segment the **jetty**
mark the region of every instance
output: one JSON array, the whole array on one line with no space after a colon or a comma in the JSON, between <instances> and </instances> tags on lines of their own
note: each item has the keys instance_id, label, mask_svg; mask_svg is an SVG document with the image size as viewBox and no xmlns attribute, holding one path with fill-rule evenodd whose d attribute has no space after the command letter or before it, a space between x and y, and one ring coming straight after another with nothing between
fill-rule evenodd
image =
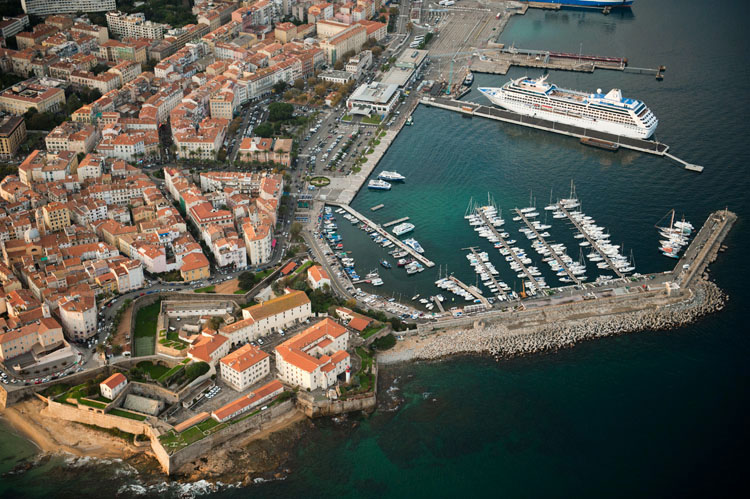
<instances>
[{"instance_id":1,"label":"jetty","mask_svg":"<svg viewBox=\"0 0 750 499\"><path fill-rule=\"evenodd\" d=\"M500 48L490 54L485 51L483 57L472 60L470 66L471 72L497 74L505 75L512 66L551 70L558 70L593 73L597 69L602 69L624 71L627 67L627 59L623 57L612 57L559 52L555 52L547 50L525 49L512 46L505 48ZM638 68L640 74L659 74L658 69Z\"/></svg>"},{"instance_id":2,"label":"jetty","mask_svg":"<svg viewBox=\"0 0 750 499\"><path fill-rule=\"evenodd\" d=\"M467 249L471 251L474 256L484 272L489 276L492 283L498 291L496 292L503 297L504 301L509 301L508 297L494 276L487 267L480 257L475 247L468 247Z\"/></svg>"},{"instance_id":3,"label":"jetty","mask_svg":"<svg viewBox=\"0 0 750 499\"><path fill-rule=\"evenodd\" d=\"M379 204L370 208L370 210L374 212L384 207L384 204Z\"/></svg>"},{"instance_id":4,"label":"jetty","mask_svg":"<svg viewBox=\"0 0 750 499\"><path fill-rule=\"evenodd\" d=\"M412 257L427 268L434 267L435 263L405 244L399 239L386 230L380 225L372 221L357 211L347 204L339 203L329 203L330 205L339 207L353 215L361 221L365 222L368 226L372 227L378 234L392 242L395 246L407 252Z\"/></svg>"},{"instance_id":5,"label":"jetty","mask_svg":"<svg viewBox=\"0 0 750 499\"><path fill-rule=\"evenodd\" d=\"M382 227L386 228L409 220L410 217L406 216L408 217L403 217L386 223L382 224Z\"/></svg>"},{"instance_id":6,"label":"jetty","mask_svg":"<svg viewBox=\"0 0 750 499\"><path fill-rule=\"evenodd\" d=\"M622 278L626 277L614 264L608 256L599 246L595 240L591 238L578 221L573 218L568 210L564 206L562 202L557 203L558 208L563 212L568 219L585 238L589 242L591 247L601 256L610 268L618 277Z\"/></svg>"},{"instance_id":7,"label":"jetty","mask_svg":"<svg viewBox=\"0 0 750 499\"><path fill-rule=\"evenodd\" d=\"M501 244L503 248L507 250L514 261L518 264L522 271L530 281L538 290L537 282L535 278L506 241L498 230L492 224L488 218L481 210L477 210L477 214L481 217L484 222Z\"/></svg>"},{"instance_id":8,"label":"jetty","mask_svg":"<svg viewBox=\"0 0 750 499\"><path fill-rule=\"evenodd\" d=\"M516 212L527 226L534 233L536 237L545 247L570 278L578 285L582 284L582 281L571 271L567 265L556 252L541 235L520 209L516 208Z\"/></svg>"},{"instance_id":9,"label":"jetty","mask_svg":"<svg viewBox=\"0 0 750 499\"><path fill-rule=\"evenodd\" d=\"M488 310L492 308L492 306L489 302L475 287L467 285L454 276L449 276L449 279L455 283L460 287L465 290L481 302L484 307Z\"/></svg>"},{"instance_id":10,"label":"jetty","mask_svg":"<svg viewBox=\"0 0 750 499\"><path fill-rule=\"evenodd\" d=\"M560 123L540 118L523 115L499 108L466 101L460 101L449 98L424 96L419 102L429 107L434 107L460 113L464 115L475 116L546 131L578 138L592 138L611 143L623 148L658 156L666 157L681 164L689 171L701 172L704 167L686 162L671 154L667 155L670 146L657 141L631 138L588 129L582 127Z\"/></svg>"},{"instance_id":11,"label":"jetty","mask_svg":"<svg viewBox=\"0 0 750 499\"><path fill-rule=\"evenodd\" d=\"M441 314L446 312L443 306L441 301L436 297L438 296L432 296L431 299L437 306L441 313Z\"/></svg>"}]
</instances>

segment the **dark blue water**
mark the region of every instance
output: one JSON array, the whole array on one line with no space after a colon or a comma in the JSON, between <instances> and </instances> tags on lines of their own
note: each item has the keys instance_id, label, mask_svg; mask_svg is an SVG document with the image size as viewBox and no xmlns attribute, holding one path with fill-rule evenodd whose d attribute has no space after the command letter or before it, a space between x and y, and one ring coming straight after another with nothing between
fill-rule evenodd
<instances>
[{"instance_id":1,"label":"dark blue water","mask_svg":"<svg viewBox=\"0 0 750 499\"><path fill-rule=\"evenodd\" d=\"M410 215L428 257L466 281L474 279L461 248L482 243L462 220L469 197L486 199L488 191L504 211L528 204L531 190L539 205L566 194L573 179L585 210L633 252L639 272L667 270L672 263L657 254L654 223L672 207L698 226L711 211L727 206L741 216L710 274L731 297L726 309L691 326L668 332L645 332L589 342L561 352L497 362L475 358L388 368L380 385L399 387L390 393L403 401L396 412L380 410L354 428L322 420L300 443L287 480L220 494L227 497L258 496L371 497L486 495L516 497L701 497L727 495L740 489L746 468L749 342L743 314L748 263L743 250L750 244L745 228L748 215L748 117L750 110L747 20L750 8L741 1L638 0L632 12L607 16L587 11L531 12L512 21L500 40L526 48L543 48L628 57L631 66L668 66L664 82L656 82L653 77L602 71L591 74L553 72L549 78L560 85L583 90L622 88L624 95L644 100L661 120L656 135L683 159L705 166L703 175L688 172L660 158L624 151L613 153L581 147L576 140L433 109L418 109L414 126L405 128L377 169L396 169L409 179L389 192L362 192L352 204L380 222ZM408 278L397 270L382 271L384 293L409 297L416 291L433 293L437 269ZM347 250L352 250L362 274L375 266L384 253L344 220L339 220ZM11 488L36 498L56 488L38 485L44 472L0 479L0 496ZM123 479L102 480L97 488L84 481L81 493L87 496L117 491ZM87 473L78 470L69 477L45 468L57 486L70 491ZM527 72L513 69L507 77L477 75L475 85L496 85ZM566 226L553 222L553 236L563 242L571 236ZM23 447L19 440L0 433L0 448ZM368 208L381 202L387 207L372 214Z\"/></svg>"}]
</instances>

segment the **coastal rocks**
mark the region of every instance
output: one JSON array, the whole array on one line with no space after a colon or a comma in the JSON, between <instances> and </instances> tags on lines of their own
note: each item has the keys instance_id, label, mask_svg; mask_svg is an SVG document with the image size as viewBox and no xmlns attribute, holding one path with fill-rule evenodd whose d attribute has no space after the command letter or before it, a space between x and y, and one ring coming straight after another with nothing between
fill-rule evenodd
<instances>
[{"instance_id":1,"label":"coastal rocks","mask_svg":"<svg viewBox=\"0 0 750 499\"><path fill-rule=\"evenodd\" d=\"M702 281L692 287L692 292L682 301L661 306L656 308L631 312L624 312L580 318L572 317L559 317L542 324L528 325L511 329L504 324L492 324L479 328L440 332L422 337L409 348L384 353L378 357L379 362L386 363L401 362L407 360L433 360L457 354L478 353L500 358L546 351L572 346L581 341L634 331L672 329L693 322L701 316L721 310L726 300L726 295L712 282Z\"/></svg>"}]
</instances>

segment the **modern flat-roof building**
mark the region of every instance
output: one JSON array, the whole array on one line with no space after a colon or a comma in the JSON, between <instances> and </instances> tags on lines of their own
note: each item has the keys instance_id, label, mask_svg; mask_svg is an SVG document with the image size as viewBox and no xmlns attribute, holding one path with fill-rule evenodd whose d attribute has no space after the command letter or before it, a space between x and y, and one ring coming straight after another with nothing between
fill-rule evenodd
<instances>
[{"instance_id":1,"label":"modern flat-roof building","mask_svg":"<svg viewBox=\"0 0 750 499\"><path fill-rule=\"evenodd\" d=\"M56 86L46 85L47 82L57 83L59 80L33 78L12 86L4 90L0 94L0 110L16 115L22 115L34 107L39 113L48 112L56 112L63 108L66 101L64 88Z\"/></svg>"},{"instance_id":2,"label":"modern flat-roof building","mask_svg":"<svg viewBox=\"0 0 750 499\"><path fill-rule=\"evenodd\" d=\"M25 121L21 116L6 116L0 119L0 158L10 158L15 154L19 147L25 140L27 136Z\"/></svg>"},{"instance_id":3,"label":"modern flat-roof building","mask_svg":"<svg viewBox=\"0 0 750 499\"><path fill-rule=\"evenodd\" d=\"M126 38L160 40L164 38L164 32L170 29L169 25L147 21L144 13L138 13L128 14L117 11L106 13L107 24L111 35L121 39Z\"/></svg>"},{"instance_id":4,"label":"modern flat-roof building","mask_svg":"<svg viewBox=\"0 0 750 499\"><path fill-rule=\"evenodd\" d=\"M116 0L21 0L21 5L25 13L42 16L65 13L92 12L99 12L115 10L117 8L116 4Z\"/></svg>"},{"instance_id":5,"label":"modern flat-roof building","mask_svg":"<svg viewBox=\"0 0 750 499\"><path fill-rule=\"evenodd\" d=\"M385 84L377 82L363 84L357 88L347 100L347 107L351 113L356 114L367 115L376 114L384 117L394 110L398 102L399 97L398 86L394 84Z\"/></svg>"},{"instance_id":6,"label":"modern flat-roof building","mask_svg":"<svg viewBox=\"0 0 750 499\"><path fill-rule=\"evenodd\" d=\"M402 88L407 86L414 81L427 60L428 50L406 49L401 55L388 72L382 77L382 83L387 84L394 84Z\"/></svg>"}]
</instances>

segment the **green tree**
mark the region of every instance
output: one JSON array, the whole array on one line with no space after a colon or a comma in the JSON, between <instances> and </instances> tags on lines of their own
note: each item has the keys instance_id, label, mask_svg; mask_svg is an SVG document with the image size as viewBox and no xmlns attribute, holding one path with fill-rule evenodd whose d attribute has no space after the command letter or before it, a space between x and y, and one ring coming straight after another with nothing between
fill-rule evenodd
<instances>
[{"instance_id":1,"label":"green tree","mask_svg":"<svg viewBox=\"0 0 750 499\"><path fill-rule=\"evenodd\" d=\"M274 132L273 126L267 122L263 122L254 129L254 135L260 137L269 138L273 136Z\"/></svg>"},{"instance_id":2,"label":"green tree","mask_svg":"<svg viewBox=\"0 0 750 499\"><path fill-rule=\"evenodd\" d=\"M317 96L321 97L325 95L327 91L327 88L325 84L321 83L316 85L315 84L314 90Z\"/></svg>"},{"instance_id":3,"label":"green tree","mask_svg":"<svg viewBox=\"0 0 750 499\"><path fill-rule=\"evenodd\" d=\"M289 85L284 81L282 80L273 85L273 89L274 93L279 94L283 93L287 87Z\"/></svg>"},{"instance_id":4,"label":"green tree","mask_svg":"<svg viewBox=\"0 0 750 499\"><path fill-rule=\"evenodd\" d=\"M305 84L305 80L302 78L298 78L300 79L295 80L293 87L300 91L304 90Z\"/></svg>"},{"instance_id":5,"label":"green tree","mask_svg":"<svg viewBox=\"0 0 750 499\"><path fill-rule=\"evenodd\" d=\"M256 277L253 273L249 272L242 272L238 277L238 284L239 288L245 291L251 290L256 282Z\"/></svg>"},{"instance_id":6,"label":"green tree","mask_svg":"<svg viewBox=\"0 0 750 499\"><path fill-rule=\"evenodd\" d=\"M195 379L202 375L206 373L210 370L210 366L205 362L195 362L188 365L185 369L185 373L187 378L191 380Z\"/></svg>"},{"instance_id":7,"label":"green tree","mask_svg":"<svg viewBox=\"0 0 750 499\"><path fill-rule=\"evenodd\" d=\"M269 105L269 115L268 119L272 122L285 121L291 119L293 116L294 111L294 107L292 104L279 102L274 102Z\"/></svg>"},{"instance_id":8,"label":"green tree","mask_svg":"<svg viewBox=\"0 0 750 499\"><path fill-rule=\"evenodd\" d=\"M342 70L344 67L344 63L342 59L340 59L335 62L334 67L335 70Z\"/></svg>"},{"instance_id":9,"label":"green tree","mask_svg":"<svg viewBox=\"0 0 750 499\"><path fill-rule=\"evenodd\" d=\"M298 222L293 222L290 228L290 234L292 237L292 239L296 239L299 235L302 229L302 224Z\"/></svg>"}]
</instances>

